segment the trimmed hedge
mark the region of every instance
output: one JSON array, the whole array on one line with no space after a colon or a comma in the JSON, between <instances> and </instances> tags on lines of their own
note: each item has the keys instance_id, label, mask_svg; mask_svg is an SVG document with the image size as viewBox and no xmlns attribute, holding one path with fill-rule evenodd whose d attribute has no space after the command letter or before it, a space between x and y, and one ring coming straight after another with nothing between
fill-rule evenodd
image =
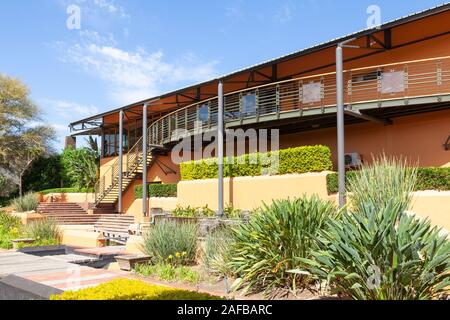
<instances>
[{"instance_id":1,"label":"trimmed hedge","mask_svg":"<svg viewBox=\"0 0 450 320\"><path fill-rule=\"evenodd\" d=\"M177 195L177 184L149 184L148 187L148 196L153 197L176 197ZM135 199L141 199L143 198L143 194L142 185L140 185L135 187Z\"/></svg>"},{"instance_id":2,"label":"trimmed hedge","mask_svg":"<svg viewBox=\"0 0 450 320\"><path fill-rule=\"evenodd\" d=\"M37 192L40 194L45 195L53 193L93 193L94 191L93 189L81 188L82 189L76 188L57 188L53 189L49 189Z\"/></svg>"},{"instance_id":3,"label":"trimmed hedge","mask_svg":"<svg viewBox=\"0 0 450 320\"><path fill-rule=\"evenodd\" d=\"M148 284L142 281L126 279L118 279L90 288L84 289L74 292L69 291L65 292L60 295L53 295L49 298L52 300L92 300L96 301L105 300L218 300L222 298L203 293L190 291Z\"/></svg>"},{"instance_id":4,"label":"trimmed hedge","mask_svg":"<svg viewBox=\"0 0 450 320\"><path fill-rule=\"evenodd\" d=\"M259 176L265 174L277 175L312 172L320 172L332 169L331 152L329 148L325 146L318 145L316 146L306 146L281 150L273 152L249 154L231 158L229 162L224 164L224 176L229 177L252 176ZM181 180L187 180L213 179L218 177L218 158L214 158L197 161L192 161L180 164ZM270 160L275 159L278 154L279 162L278 169L276 166L272 167Z\"/></svg>"},{"instance_id":5,"label":"trimmed hedge","mask_svg":"<svg viewBox=\"0 0 450 320\"><path fill-rule=\"evenodd\" d=\"M433 190L446 191L450 191L450 168L436 168L433 167L429 168L417 168L417 182L415 187L415 191ZM329 194L338 193L338 173L332 173L327 176L327 189ZM346 180L350 179L356 175L356 171L350 171L346 173Z\"/></svg>"}]
</instances>

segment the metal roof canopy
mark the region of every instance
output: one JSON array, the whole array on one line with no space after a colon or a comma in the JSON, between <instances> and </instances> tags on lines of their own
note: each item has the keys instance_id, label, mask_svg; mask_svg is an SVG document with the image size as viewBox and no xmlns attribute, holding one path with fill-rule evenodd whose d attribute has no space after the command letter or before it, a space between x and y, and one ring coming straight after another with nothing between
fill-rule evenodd
<instances>
[{"instance_id":1,"label":"metal roof canopy","mask_svg":"<svg viewBox=\"0 0 450 320\"><path fill-rule=\"evenodd\" d=\"M365 49L379 49L359 56L353 57L345 61L355 60L370 55L388 50L396 47L391 45L392 42L391 33L392 28L396 27L448 11L450 8L450 1L441 5L397 19L393 20L375 28L366 29L335 39L258 64L226 74L216 78L190 86L186 87L149 99L144 100L74 122L69 125L72 131L82 131L97 128L103 123L103 117L117 114L121 111L138 114L131 109L142 106L144 103L148 103L150 113L153 107L164 107L165 111L156 111L155 114L166 111L175 111L174 107L183 107L204 100L203 95L209 98L217 95L217 92L202 92L201 89L206 86L217 87L219 80L229 84L236 83L246 83L248 88L250 83L260 83L264 79L270 82L277 81L277 69L278 65L284 62L323 50L336 47L341 42L354 38L357 40L366 37L368 45L371 40L379 45L379 48L362 48ZM313 70L307 70L301 73L310 72L328 67L334 65L334 60L329 64L323 65ZM272 74L268 75L260 69L272 67ZM379 33L384 33L384 41L380 40L373 35ZM429 39L420 39L399 45L398 47ZM445 32L432 37L445 35L450 33L448 30ZM291 74L287 78L300 75L298 74ZM261 79L255 81L255 75ZM244 77L244 79L232 79L238 77ZM162 101L167 98L169 101ZM81 128L76 128L76 126L81 126Z\"/></svg>"}]
</instances>

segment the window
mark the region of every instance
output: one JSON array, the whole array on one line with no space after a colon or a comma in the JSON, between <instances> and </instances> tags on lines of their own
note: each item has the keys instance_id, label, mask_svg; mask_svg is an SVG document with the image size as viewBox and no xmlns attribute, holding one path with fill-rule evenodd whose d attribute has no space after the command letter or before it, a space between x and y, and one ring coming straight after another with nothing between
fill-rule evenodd
<instances>
[{"instance_id":1,"label":"window","mask_svg":"<svg viewBox=\"0 0 450 320\"><path fill-rule=\"evenodd\" d=\"M203 124L208 123L209 121L209 108L207 104L203 104L203 105L199 107L198 111L199 121Z\"/></svg>"},{"instance_id":2,"label":"window","mask_svg":"<svg viewBox=\"0 0 450 320\"><path fill-rule=\"evenodd\" d=\"M241 99L241 112L242 116L246 117L247 116L251 116L256 114L257 105L256 100L256 94L252 93L244 95L243 95Z\"/></svg>"},{"instance_id":3,"label":"window","mask_svg":"<svg viewBox=\"0 0 450 320\"><path fill-rule=\"evenodd\" d=\"M381 71L374 71L372 72L354 75L352 75L352 84L355 85L363 83L369 81L376 81L381 74Z\"/></svg>"}]
</instances>

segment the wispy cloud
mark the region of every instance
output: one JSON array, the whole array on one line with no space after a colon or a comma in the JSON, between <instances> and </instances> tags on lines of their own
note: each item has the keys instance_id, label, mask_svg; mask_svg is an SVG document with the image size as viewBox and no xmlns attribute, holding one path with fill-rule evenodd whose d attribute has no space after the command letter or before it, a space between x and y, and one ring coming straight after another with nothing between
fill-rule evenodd
<instances>
[{"instance_id":1,"label":"wispy cloud","mask_svg":"<svg viewBox=\"0 0 450 320\"><path fill-rule=\"evenodd\" d=\"M218 61L203 61L193 53L186 53L171 61L167 61L162 50L147 52L142 46L132 50L126 50L119 47L113 37L102 37L96 32L83 31L80 35L80 41L69 45L60 42L56 45L61 51L61 61L81 67L84 72L105 82L109 87L110 98L117 104L127 104L159 94L165 90L172 89L177 86L200 81L213 77L216 73L215 67Z\"/></svg>"},{"instance_id":2,"label":"wispy cloud","mask_svg":"<svg viewBox=\"0 0 450 320\"><path fill-rule=\"evenodd\" d=\"M62 100L44 99L40 99L37 103L46 110L51 110L52 114L53 114L66 119L70 119L82 117L86 117L97 114L99 113L99 109L95 106L91 105L85 105L70 101Z\"/></svg>"},{"instance_id":3,"label":"wispy cloud","mask_svg":"<svg viewBox=\"0 0 450 320\"><path fill-rule=\"evenodd\" d=\"M281 5L280 5L273 18L275 22L283 23L287 23L293 19L293 12L294 8L292 3L291 2L287 2Z\"/></svg>"}]
</instances>

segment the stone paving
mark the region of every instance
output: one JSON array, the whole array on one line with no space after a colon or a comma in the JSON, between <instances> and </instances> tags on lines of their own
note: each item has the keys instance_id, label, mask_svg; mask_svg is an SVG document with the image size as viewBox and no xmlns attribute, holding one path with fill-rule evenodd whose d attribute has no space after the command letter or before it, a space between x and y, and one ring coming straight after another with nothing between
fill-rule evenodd
<instances>
[{"instance_id":1,"label":"stone paving","mask_svg":"<svg viewBox=\"0 0 450 320\"><path fill-rule=\"evenodd\" d=\"M78 255L69 255L69 257L54 256L52 257L41 257L10 251L12 252L0 252L0 278L9 275L14 275L65 291L70 290L76 290L97 285L117 278L124 277L124 273L92 268L75 264L69 262L82 258Z\"/></svg>"}]
</instances>

